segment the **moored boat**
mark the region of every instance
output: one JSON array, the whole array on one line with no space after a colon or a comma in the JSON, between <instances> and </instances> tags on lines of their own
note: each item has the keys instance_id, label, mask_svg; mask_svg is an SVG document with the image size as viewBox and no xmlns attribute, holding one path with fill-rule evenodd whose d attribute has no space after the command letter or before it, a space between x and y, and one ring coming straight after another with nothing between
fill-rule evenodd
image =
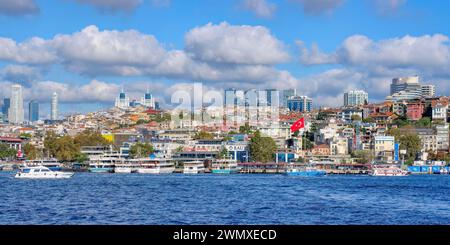
<instances>
[{"instance_id":1,"label":"moored boat","mask_svg":"<svg viewBox=\"0 0 450 245\"><path fill-rule=\"evenodd\" d=\"M317 177L324 176L326 175L326 171L313 166L301 166L295 167L292 165L286 169L285 175L289 176L308 177Z\"/></svg>"},{"instance_id":2,"label":"moored boat","mask_svg":"<svg viewBox=\"0 0 450 245\"><path fill-rule=\"evenodd\" d=\"M215 174L230 174L239 172L238 165L236 160L228 159L215 159L212 163L212 167L211 172Z\"/></svg>"},{"instance_id":3,"label":"moored boat","mask_svg":"<svg viewBox=\"0 0 450 245\"><path fill-rule=\"evenodd\" d=\"M136 172L142 174L170 174L174 172L175 170L175 166L173 162L169 159L155 158L142 158L140 159L136 159L128 160L134 164L138 165Z\"/></svg>"},{"instance_id":4,"label":"moored boat","mask_svg":"<svg viewBox=\"0 0 450 245\"><path fill-rule=\"evenodd\" d=\"M16 173L15 178L24 179L65 179L70 178L75 174L71 172L69 172L53 171L46 167L42 166L36 166L34 167L28 167L20 168L20 170Z\"/></svg>"},{"instance_id":5,"label":"moored boat","mask_svg":"<svg viewBox=\"0 0 450 245\"><path fill-rule=\"evenodd\" d=\"M369 175L374 176L408 176L409 174L409 172L401 169L397 166L395 165L373 165L372 168L372 173Z\"/></svg>"},{"instance_id":6,"label":"moored boat","mask_svg":"<svg viewBox=\"0 0 450 245\"><path fill-rule=\"evenodd\" d=\"M53 171L60 171L62 170L62 166L61 163L59 163L57 159L51 158L49 159L44 159L26 160L24 163L24 165L28 167L43 166L48 168Z\"/></svg>"},{"instance_id":7,"label":"moored boat","mask_svg":"<svg viewBox=\"0 0 450 245\"><path fill-rule=\"evenodd\" d=\"M205 167L203 162L201 161L191 161L187 162L184 162L183 171L184 174L193 174L204 173L205 171Z\"/></svg>"}]
</instances>

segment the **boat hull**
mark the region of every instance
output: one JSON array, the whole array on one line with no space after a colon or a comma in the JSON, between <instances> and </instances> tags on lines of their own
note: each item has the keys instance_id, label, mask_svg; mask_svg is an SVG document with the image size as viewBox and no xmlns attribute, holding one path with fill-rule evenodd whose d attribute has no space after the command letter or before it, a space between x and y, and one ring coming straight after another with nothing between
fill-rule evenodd
<instances>
[{"instance_id":1,"label":"boat hull","mask_svg":"<svg viewBox=\"0 0 450 245\"><path fill-rule=\"evenodd\" d=\"M317 177L324 176L326 175L326 171L299 171L297 172L287 172L286 175L289 176L307 177Z\"/></svg>"},{"instance_id":2,"label":"boat hull","mask_svg":"<svg viewBox=\"0 0 450 245\"><path fill-rule=\"evenodd\" d=\"M89 172L94 173L112 173L114 170L114 168L91 168L90 167Z\"/></svg>"},{"instance_id":3,"label":"boat hull","mask_svg":"<svg viewBox=\"0 0 450 245\"><path fill-rule=\"evenodd\" d=\"M117 166L114 170L115 173L120 173L127 174L132 173L132 169L130 168L117 168Z\"/></svg>"},{"instance_id":4,"label":"boat hull","mask_svg":"<svg viewBox=\"0 0 450 245\"><path fill-rule=\"evenodd\" d=\"M66 179L71 178L74 174L75 173L61 172L53 172L55 173L45 174L31 174L17 173L15 176L15 178L20 179Z\"/></svg>"},{"instance_id":5,"label":"boat hull","mask_svg":"<svg viewBox=\"0 0 450 245\"><path fill-rule=\"evenodd\" d=\"M231 174L239 172L237 171L239 170L227 169L213 169L212 172L214 174Z\"/></svg>"}]
</instances>

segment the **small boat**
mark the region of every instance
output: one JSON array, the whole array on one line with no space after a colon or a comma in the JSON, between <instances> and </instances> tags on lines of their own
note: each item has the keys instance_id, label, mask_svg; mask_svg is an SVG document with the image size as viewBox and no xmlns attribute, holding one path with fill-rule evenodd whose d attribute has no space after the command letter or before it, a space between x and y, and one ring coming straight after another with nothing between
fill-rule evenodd
<instances>
[{"instance_id":1,"label":"small boat","mask_svg":"<svg viewBox=\"0 0 450 245\"><path fill-rule=\"evenodd\" d=\"M238 165L236 160L228 159L215 159L212 163L212 168L211 172L215 174L228 174L237 173L239 172Z\"/></svg>"},{"instance_id":2,"label":"small boat","mask_svg":"<svg viewBox=\"0 0 450 245\"><path fill-rule=\"evenodd\" d=\"M327 171L319 169L315 167L309 166L305 166L301 167L291 167L287 169L285 175L290 176L309 177L316 177L325 176Z\"/></svg>"},{"instance_id":3,"label":"small boat","mask_svg":"<svg viewBox=\"0 0 450 245\"><path fill-rule=\"evenodd\" d=\"M43 166L48 168L53 171L60 171L62 170L62 166L61 165L58 161L57 159L52 158L50 159L44 159L26 160L24 163L25 166L33 167L34 166Z\"/></svg>"},{"instance_id":4,"label":"small boat","mask_svg":"<svg viewBox=\"0 0 450 245\"><path fill-rule=\"evenodd\" d=\"M204 173L205 171L205 167L203 162L201 161L191 161L189 162L184 162L183 174L193 174Z\"/></svg>"},{"instance_id":5,"label":"small boat","mask_svg":"<svg viewBox=\"0 0 450 245\"><path fill-rule=\"evenodd\" d=\"M24 179L65 179L70 178L75 174L71 172L69 172L53 171L46 167L42 166L38 166L34 167L26 167L22 168L16 173L15 178Z\"/></svg>"},{"instance_id":6,"label":"small boat","mask_svg":"<svg viewBox=\"0 0 450 245\"><path fill-rule=\"evenodd\" d=\"M128 160L131 162L138 165L136 172L142 174L170 174L174 172L175 170L175 164L168 159L152 158L143 158L141 159L136 159Z\"/></svg>"},{"instance_id":7,"label":"small boat","mask_svg":"<svg viewBox=\"0 0 450 245\"><path fill-rule=\"evenodd\" d=\"M372 166L373 170L372 173L369 175L374 176L408 176L409 174L409 172L401 169L397 166L395 165L374 165Z\"/></svg>"},{"instance_id":8,"label":"small boat","mask_svg":"<svg viewBox=\"0 0 450 245\"><path fill-rule=\"evenodd\" d=\"M439 171L439 174L450 174L450 171L446 168L445 167L443 168Z\"/></svg>"}]
</instances>

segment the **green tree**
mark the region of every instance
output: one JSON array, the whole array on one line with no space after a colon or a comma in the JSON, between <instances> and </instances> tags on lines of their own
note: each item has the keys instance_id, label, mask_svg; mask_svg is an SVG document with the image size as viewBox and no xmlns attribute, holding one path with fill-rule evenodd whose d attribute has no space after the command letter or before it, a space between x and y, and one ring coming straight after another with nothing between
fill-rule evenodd
<instances>
[{"instance_id":1,"label":"green tree","mask_svg":"<svg viewBox=\"0 0 450 245\"><path fill-rule=\"evenodd\" d=\"M44 139L44 154L49 157L53 157L56 155L57 143L58 136L52 131L48 131Z\"/></svg>"},{"instance_id":2,"label":"green tree","mask_svg":"<svg viewBox=\"0 0 450 245\"><path fill-rule=\"evenodd\" d=\"M39 152L37 148L33 145L31 143L27 143L23 148L24 153L27 159L29 160L33 160L37 158L38 158Z\"/></svg>"},{"instance_id":3,"label":"green tree","mask_svg":"<svg viewBox=\"0 0 450 245\"><path fill-rule=\"evenodd\" d=\"M66 161L70 162L74 161L76 156L80 153L80 148L78 144L76 144L73 138L69 136L65 136L58 138L56 141L56 151L54 156L60 161Z\"/></svg>"},{"instance_id":4,"label":"green tree","mask_svg":"<svg viewBox=\"0 0 450 245\"><path fill-rule=\"evenodd\" d=\"M369 164L373 161L374 157L374 153L372 151L368 150L357 150L352 152L352 157L355 158L357 163L364 164Z\"/></svg>"},{"instance_id":5,"label":"green tree","mask_svg":"<svg viewBox=\"0 0 450 245\"><path fill-rule=\"evenodd\" d=\"M74 143L81 147L86 146L106 146L112 144L108 140L103 137L100 132L90 130L86 130L76 135L74 139Z\"/></svg>"},{"instance_id":6,"label":"green tree","mask_svg":"<svg viewBox=\"0 0 450 245\"><path fill-rule=\"evenodd\" d=\"M352 115L351 118L352 121L361 121L361 116L357 115Z\"/></svg>"},{"instance_id":7,"label":"green tree","mask_svg":"<svg viewBox=\"0 0 450 245\"><path fill-rule=\"evenodd\" d=\"M272 161L276 152L277 147L275 142L272 138L268 137L262 137L259 131L256 131L250 142L249 146L250 150L250 154L253 160L254 161L266 163L267 162Z\"/></svg>"},{"instance_id":8,"label":"green tree","mask_svg":"<svg viewBox=\"0 0 450 245\"><path fill-rule=\"evenodd\" d=\"M249 124L247 123L244 124L246 125L240 126L239 131L240 133L245 134L251 134L252 132L252 130Z\"/></svg>"},{"instance_id":9,"label":"green tree","mask_svg":"<svg viewBox=\"0 0 450 245\"><path fill-rule=\"evenodd\" d=\"M0 144L0 159L8 159L15 158L17 154L17 150L14 149L9 147L9 145L5 144Z\"/></svg>"},{"instance_id":10,"label":"green tree","mask_svg":"<svg viewBox=\"0 0 450 245\"><path fill-rule=\"evenodd\" d=\"M130 147L130 156L133 158L140 158L147 157L154 152L154 149L152 145L148 143L142 143L140 142L135 144Z\"/></svg>"},{"instance_id":11,"label":"green tree","mask_svg":"<svg viewBox=\"0 0 450 245\"><path fill-rule=\"evenodd\" d=\"M375 119L371 117L366 117L368 118L364 118L362 121L362 122L367 123L375 123Z\"/></svg>"},{"instance_id":12,"label":"green tree","mask_svg":"<svg viewBox=\"0 0 450 245\"><path fill-rule=\"evenodd\" d=\"M218 158L221 159L225 159L229 154L228 150L224 147L223 146L220 152L219 151Z\"/></svg>"},{"instance_id":13,"label":"green tree","mask_svg":"<svg viewBox=\"0 0 450 245\"><path fill-rule=\"evenodd\" d=\"M421 127L430 127L431 125L431 118L427 117L424 117L422 118L416 122L416 126Z\"/></svg>"},{"instance_id":14,"label":"green tree","mask_svg":"<svg viewBox=\"0 0 450 245\"><path fill-rule=\"evenodd\" d=\"M80 163L84 163L90 160L89 159L89 158L87 154L81 153L77 153L74 158L74 161Z\"/></svg>"},{"instance_id":15,"label":"green tree","mask_svg":"<svg viewBox=\"0 0 450 245\"><path fill-rule=\"evenodd\" d=\"M396 141L400 144L400 149L402 150L406 150L406 154L405 159L409 162L413 162L416 158L417 154L421 151L422 146L420 137L416 134L413 127L411 126L405 126L402 130L395 128L393 128L387 131L388 135L394 136Z\"/></svg>"},{"instance_id":16,"label":"green tree","mask_svg":"<svg viewBox=\"0 0 450 245\"><path fill-rule=\"evenodd\" d=\"M302 138L303 142L302 141L302 146L304 150L309 150L313 148L314 148L314 144L307 136L303 136Z\"/></svg>"},{"instance_id":17,"label":"green tree","mask_svg":"<svg viewBox=\"0 0 450 245\"><path fill-rule=\"evenodd\" d=\"M214 139L214 135L208 132L204 131L200 131L196 133L194 137L195 140L207 140Z\"/></svg>"}]
</instances>

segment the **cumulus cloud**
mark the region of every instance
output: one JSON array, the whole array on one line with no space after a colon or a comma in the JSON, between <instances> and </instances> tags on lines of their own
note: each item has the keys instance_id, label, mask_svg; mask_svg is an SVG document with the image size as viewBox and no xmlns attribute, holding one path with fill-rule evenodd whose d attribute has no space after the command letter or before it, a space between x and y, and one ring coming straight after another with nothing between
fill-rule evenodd
<instances>
[{"instance_id":1,"label":"cumulus cloud","mask_svg":"<svg viewBox=\"0 0 450 245\"><path fill-rule=\"evenodd\" d=\"M331 13L345 2L345 0L290 0L293 2L297 3L301 5L305 13L311 15L319 15L325 13Z\"/></svg>"},{"instance_id":2,"label":"cumulus cloud","mask_svg":"<svg viewBox=\"0 0 450 245\"><path fill-rule=\"evenodd\" d=\"M40 73L36 68L27 66L15 65L8 65L0 70L0 78L7 81L15 82L20 83L26 85L30 83L40 77Z\"/></svg>"},{"instance_id":3,"label":"cumulus cloud","mask_svg":"<svg viewBox=\"0 0 450 245\"><path fill-rule=\"evenodd\" d=\"M81 73L90 73L94 64L100 71L104 70L121 68L123 74L132 73L133 67L154 65L161 62L165 54L165 50L153 36L149 35L145 35L134 30L129 30L121 32L117 31L101 31L95 26L88 26L81 31L70 35L59 35L49 42L56 51L62 60L63 64L67 66L69 70Z\"/></svg>"},{"instance_id":4,"label":"cumulus cloud","mask_svg":"<svg viewBox=\"0 0 450 245\"><path fill-rule=\"evenodd\" d=\"M36 0L0 0L0 15L14 16L33 15L38 14L40 11L39 7L35 1Z\"/></svg>"},{"instance_id":5,"label":"cumulus cloud","mask_svg":"<svg viewBox=\"0 0 450 245\"><path fill-rule=\"evenodd\" d=\"M57 57L53 51L51 47L46 40L36 37L30 39L21 43L17 43L13 40L8 38L0 38L0 60L6 61L10 61L19 63L34 64L46 64L53 63L57 61Z\"/></svg>"},{"instance_id":6,"label":"cumulus cloud","mask_svg":"<svg viewBox=\"0 0 450 245\"><path fill-rule=\"evenodd\" d=\"M289 58L289 54L284 50L283 43L273 36L268 29L262 26L249 26L245 25L237 26L230 25L225 22L218 25L214 25L210 23L204 26L195 28L188 32L185 37L186 51L196 59L208 62L239 64L256 64L267 65L286 62Z\"/></svg>"},{"instance_id":7,"label":"cumulus cloud","mask_svg":"<svg viewBox=\"0 0 450 245\"><path fill-rule=\"evenodd\" d=\"M102 11L117 12L131 12L135 10L143 1L144 0L73 0L79 3L93 6L98 9Z\"/></svg>"},{"instance_id":8,"label":"cumulus cloud","mask_svg":"<svg viewBox=\"0 0 450 245\"><path fill-rule=\"evenodd\" d=\"M273 16L277 8L277 6L273 3L269 2L265 0L244 0L242 4L244 9L245 9L252 12L258 16L258 17L265 18L269 18Z\"/></svg>"},{"instance_id":9,"label":"cumulus cloud","mask_svg":"<svg viewBox=\"0 0 450 245\"><path fill-rule=\"evenodd\" d=\"M437 75L446 75L450 76L450 71L446 68L450 67L450 52L449 37L441 34L434 35L414 36L409 35L399 38L387 39L376 41L362 35L356 35L348 37L335 52L328 54L316 51L304 51L302 55L302 62L308 65L308 60L314 60L316 64L327 64L332 63L337 64L348 65L354 67L360 67L374 72L379 71L395 69L410 69L432 74Z\"/></svg>"}]
</instances>

